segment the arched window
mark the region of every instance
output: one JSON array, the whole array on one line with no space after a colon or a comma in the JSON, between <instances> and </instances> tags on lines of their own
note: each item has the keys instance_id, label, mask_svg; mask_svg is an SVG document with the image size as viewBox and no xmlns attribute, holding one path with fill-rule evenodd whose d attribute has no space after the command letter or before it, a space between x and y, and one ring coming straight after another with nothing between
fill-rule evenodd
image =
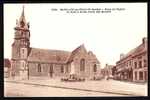
<instances>
[{"instance_id":1,"label":"arched window","mask_svg":"<svg viewBox=\"0 0 150 100\"><path fill-rule=\"evenodd\" d=\"M93 69L94 73L95 72L97 71L97 67L96 64L94 64Z\"/></svg>"},{"instance_id":2,"label":"arched window","mask_svg":"<svg viewBox=\"0 0 150 100\"><path fill-rule=\"evenodd\" d=\"M61 73L64 73L64 66L62 64L61 69Z\"/></svg>"},{"instance_id":3,"label":"arched window","mask_svg":"<svg viewBox=\"0 0 150 100\"><path fill-rule=\"evenodd\" d=\"M53 73L53 65L51 63L49 70L50 73Z\"/></svg>"},{"instance_id":4,"label":"arched window","mask_svg":"<svg viewBox=\"0 0 150 100\"><path fill-rule=\"evenodd\" d=\"M42 65L38 64L38 72L41 72L41 66Z\"/></svg>"},{"instance_id":5,"label":"arched window","mask_svg":"<svg viewBox=\"0 0 150 100\"><path fill-rule=\"evenodd\" d=\"M81 59L80 62L80 71L85 71L85 59Z\"/></svg>"},{"instance_id":6,"label":"arched window","mask_svg":"<svg viewBox=\"0 0 150 100\"><path fill-rule=\"evenodd\" d=\"M70 72L69 71L69 66L67 64L66 69L66 73Z\"/></svg>"}]
</instances>

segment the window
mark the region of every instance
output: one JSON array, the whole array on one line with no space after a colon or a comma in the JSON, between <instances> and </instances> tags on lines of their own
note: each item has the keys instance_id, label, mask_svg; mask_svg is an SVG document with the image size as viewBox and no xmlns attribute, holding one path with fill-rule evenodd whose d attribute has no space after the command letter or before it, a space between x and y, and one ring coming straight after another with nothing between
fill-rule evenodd
<instances>
[{"instance_id":1,"label":"window","mask_svg":"<svg viewBox=\"0 0 150 100\"><path fill-rule=\"evenodd\" d=\"M69 72L69 68L67 64L66 69L67 74Z\"/></svg>"},{"instance_id":2,"label":"window","mask_svg":"<svg viewBox=\"0 0 150 100\"><path fill-rule=\"evenodd\" d=\"M142 68L142 61L139 61L139 68Z\"/></svg>"},{"instance_id":3,"label":"window","mask_svg":"<svg viewBox=\"0 0 150 100\"><path fill-rule=\"evenodd\" d=\"M95 63L94 65L93 70L95 73L97 71L97 67Z\"/></svg>"},{"instance_id":4,"label":"window","mask_svg":"<svg viewBox=\"0 0 150 100\"><path fill-rule=\"evenodd\" d=\"M25 62L23 62L23 67L25 67Z\"/></svg>"},{"instance_id":5,"label":"window","mask_svg":"<svg viewBox=\"0 0 150 100\"><path fill-rule=\"evenodd\" d=\"M137 68L137 62L134 62L135 68Z\"/></svg>"},{"instance_id":6,"label":"window","mask_svg":"<svg viewBox=\"0 0 150 100\"><path fill-rule=\"evenodd\" d=\"M144 58L144 67L146 67L146 60Z\"/></svg>"},{"instance_id":7,"label":"window","mask_svg":"<svg viewBox=\"0 0 150 100\"><path fill-rule=\"evenodd\" d=\"M62 64L61 69L61 73L64 73L64 66Z\"/></svg>"},{"instance_id":8,"label":"window","mask_svg":"<svg viewBox=\"0 0 150 100\"><path fill-rule=\"evenodd\" d=\"M22 53L24 54L24 49L22 49Z\"/></svg>"},{"instance_id":9,"label":"window","mask_svg":"<svg viewBox=\"0 0 150 100\"><path fill-rule=\"evenodd\" d=\"M147 81L148 80L148 76L147 71L144 71L145 75L145 80Z\"/></svg>"},{"instance_id":10,"label":"window","mask_svg":"<svg viewBox=\"0 0 150 100\"><path fill-rule=\"evenodd\" d=\"M49 73L53 73L53 65L51 64L49 69Z\"/></svg>"},{"instance_id":11,"label":"window","mask_svg":"<svg viewBox=\"0 0 150 100\"><path fill-rule=\"evenodd\" d=\"M22 66L21 67L23 70L25 67L25 62L21 62Z\"/></svg>"},{"instance_id":12,"label":"window","mask_svg":"<svg viewBox=\"0 0 150 100\"><path fill-rule=\"evenodd\" d=\"M143 80L143 72L139 72L139 80Z\"/></svg>"},{"instance_id":13,"label":"window","mask_svg":"<svg viewBox=\"0 0 150 100\"><path fill-rule=\"evenodd\" d=\"M129 63L130 67L131 65L131 60Z\"/></svg>"},{"instance_id":14,"label":"window","mask_svg":"<svg viewBox=\"0 0 150 100\"><path fill-rule=\"evenodd\" d=\"M85 69L85 59L81 59L80 62L80 71L84 71Z\"/></svg>"},{"instance_id":15,"label":"window","mask_svg":"<svg viewBox=\"0 0 150 100\"><path fill-rule=\"evenodd\" d=\"M139 57L137 58L140 59L143 57L141 56Z\"/></svg>"},{"instance_id":16,"label":"window","mask_svg":"<svg viewBox=\"0 0 150 100\"><path fill-rule=\"evenodd\" d=\"M22 58L24 58L24 49L22 49Z\"/></svg>"},{"instance_id":17,"label":"window","mask_svg":"<svg viewBox=\"0 0 150 100\"><path fill-rule=\"evenodd\" d=\"M41 72L41 66L42 65L38 64L38 72Z\"/></svg>"},{"instance_id":18,"label":"window","mask_svg":"<svg viewBox=\"0 0 150 100\"><path fill-rule=\"evenodd\" d=\"M135 72L135 80L137 80L137 72Z\"/></svg>"}]
</instances>

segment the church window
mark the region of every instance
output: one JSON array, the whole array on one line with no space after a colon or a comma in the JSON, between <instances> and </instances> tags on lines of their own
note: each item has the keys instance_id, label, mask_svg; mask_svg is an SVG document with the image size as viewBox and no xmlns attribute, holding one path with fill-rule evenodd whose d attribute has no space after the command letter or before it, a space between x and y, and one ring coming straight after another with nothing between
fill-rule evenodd
<instances>
[{"instance_id":1,"label":"church window","mask_svg":"<svg viewBox=\"0 0 150 100\"><path fill-rule=\"evenodd\" d=\"M137 80L137 72L135 72L135 80Z\"/></svg>"},{"instance_id":2,"label":"church window","mask_svg":"<svg viewBox=\"0 0 150 100\"><path fill-rule=\"evenodd\" d=\"M62 64L61 69L61 73L64 73L64 66Z\"/></svg>"},{"instance_id":3,"label":"church window","mask_svg":"<svg viewBox=\"0 0 150 100\"><path fill-rule=\"evenodd\" d=\"M69 71L69 66L67 64L66 69L67 74Z\"/></svg>"},{"instance_id":4,"label":"church window","mask_svg":"<svg viewBox=\"0 0 150 100\"><path fill-rule=\"evenodd\" d=\"M41 72L41 66L42 65L38 64L38 72Z\"/></svg>"},{"instance_id":5,"label":"church window","mask_svg":"<svg viewBox=\"0 0 150 100\"><path fill-rule=\"evenodd\" d=\"M24 55L25 49L22 49L21 56L22 54L22 58L24 58L26 56Z\"/></svg>"},{"instance_id":6,"label":"church window","mask_svg":"<svg viewBox=\"0 0 150 100\"><path fill-rule=\"evenodd\" d=\"M51 63L50 68L50 73L53 73L53 65Z\"/></svg>"},{"instance_id":7,"label":"church window","mask_svg":"<svg viewBox=\"0 0 150 100\"><path fill-rule=\"evenodd\" d=\"M95 63L94 65L93 70L95 73L97 71L97 67Z\"/></svg>"},{"instance_id":8,"label":"church window","mask_svg":"<svg viewBox=\"0 0 150 100\"><path fill-rule=\"evenodd\" d=\"M81 59L80 62L80 71L85 71L85 59Z\"/></svg>"}]
</instances>

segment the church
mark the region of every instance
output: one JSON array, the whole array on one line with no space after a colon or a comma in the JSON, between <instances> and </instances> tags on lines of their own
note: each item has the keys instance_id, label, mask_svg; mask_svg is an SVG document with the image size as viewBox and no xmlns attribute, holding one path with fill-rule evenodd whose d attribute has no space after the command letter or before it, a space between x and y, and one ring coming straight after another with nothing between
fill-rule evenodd
<instances>
[{"instance_id":1,"label":"church","mask_svg":"<svg viewBox=\"0 0 150 100\"><path fill-rule=\"evenodd\" d=\"M26 22L24 11L24 7L23 6L23 10L19 20L16 20L16 25L14 29L15 31L14 36L14 40L12 44L12 55L11 62L12 72L15 76L19 76L22 79L28 79L29 76L34 76L38 77L40 76L44 76L52 78L59 77L64 77L71 74L75 74L81 77L87 78L95 76L100 74L100 63L95 54L91 51L87 51L83 43L82 45L81 45L76 48L72 51L70 51L48 49L34 48L30 47L30 32L29 27L30 29L29 23Z\"/></svg>"}]
</instances>

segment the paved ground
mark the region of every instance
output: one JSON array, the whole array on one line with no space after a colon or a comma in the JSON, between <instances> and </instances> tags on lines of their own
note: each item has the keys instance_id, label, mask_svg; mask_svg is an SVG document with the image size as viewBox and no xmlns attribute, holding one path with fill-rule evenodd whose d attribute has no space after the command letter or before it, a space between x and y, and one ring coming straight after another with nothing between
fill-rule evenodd
<instances>
[{"instance_id":1,"label":"paved ground","mask_svg":"<svg viewBox=\"0 0 150 100\"><path fill-rule=\"evenodd\" d=\"M38 85L42 85L49 86L47 90L43 90L44 91L47 92L43 94L43 92L38 94L40 94L40 96L87 96L85 95L89 94L88 96L123 96L147 96L147 84L134 84L126 82L123 82L112 80L91 81L79 82L61 82L60 79L39 78L32 78L29 80L17 80L5 79L5 88L8 92L6 93L9 94L10 90L11 91L15 91L14 90L17 89L17 91L20 91L19 93L17 94L21 95L25 95L24 92L23 94L18 94L20 93L26 90L21 91L21 88L15 88L14 89L11 87L15 87L16 84L17 83L9 83L8 85L8 82L18 82L22 83ZM33 89L32 89L30 85L28 89L30 90L28 91L33 90L38 91L38 88L40 92L41 91L45 87L39 88L40 86L36 87L32 85ZM65 91L65 92L61 92L61 94L61 95L59 94L60 92L52 92L55 94L51 94L51 90L52 91L57 91L58 88L58 91ZM26 94L28 95L26 96L39 96L32 93L35 93L33 92L32 91L31 95ZM49 92L50 94L45 94ZM70 91L71 92L68 92L66 91ZM66 87L67 89L67 90L65 89ZM54 87L56 88L51 88ZM86 90L88 91L83 91ZM6 82L7 80L7 84ZM24 86L23 84L22 86ZM27 93L26 91L25 93ZM88 92L90 93L87 93ZM64 94L65 93L67 94Z\"/></svg>"},{"instance_id":2,"label":"paved ground","mask_svg":"<svg viewBox=\"0 0 150 100\"><path fill-rule=\"evenodd\" d=\"M72 97L72 96L74 97L83 96L81 97L86 96L91 96L89 97L96 96L123 96L125 95L111 94L97 92L83 91L78 90L64 89L60 88L46 87L34 85L27 85L21 84L11 83L7 83L6 82L5 86L4 90L5 89L4 93L5 97L23 97L21 96L26 97L40 97L38 96L43 97Z\"/></svg>"}]
</instances>

